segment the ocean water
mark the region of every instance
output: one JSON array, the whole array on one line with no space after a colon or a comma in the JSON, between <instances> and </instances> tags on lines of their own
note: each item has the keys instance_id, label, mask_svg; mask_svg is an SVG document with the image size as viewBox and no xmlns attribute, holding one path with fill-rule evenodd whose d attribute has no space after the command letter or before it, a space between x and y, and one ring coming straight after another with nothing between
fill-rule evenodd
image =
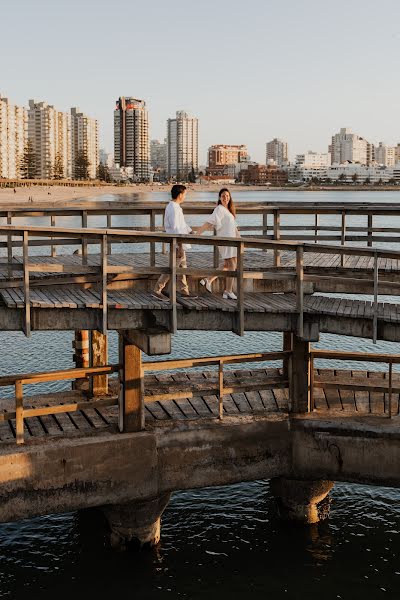
<instances>
[{"instance_id":1,"label":"ocean water","mask_svg":"<svg viewBox=\"0 0 400 600\"><path fill-rule=\"evenodd\" d=\"M0 598L114 598L120 595L133 599L186 598L228 599L245 597L276 600L308 598L349 599L400 598L400 493L398 489L344 484L336 484L332 493L331 517L328 521L309 528L281 523L276 517L268 480L216 488L179 492L174 494L164 514L162 525L162 538L159 547L139 554L113 552L107 547L99 515L93 511L47 516L9 524L0 524ZM2 353L0 374L72 367L72 332L45 333L35 331L28 340L22 333L0 334ZM172 357L265 351L281 349L282 334L249 332L242 339L231 333L180 332L174 336ZM323 334L317 347L400 353L400 344L380 342L375 346L368 340ZM363 194L358 192L348 195L349 200L396 201L397 192ZM44 387L35 386L35 392L66 389L67 382L54 382ZM117 358L117 341L115 333L110 333L110 362ZM323 193L323 199L332 201L332 194L340 201L344 200L343 193ZM300 192L302 200L316 201L316 193ZM268 192L276 200L285 200L284 195ZM250 192L244 198L253 200L260 192ZM369 368L358 364L352 368ZM298 198L290 193L289 199Z\"/></svg>"}]
</instances>

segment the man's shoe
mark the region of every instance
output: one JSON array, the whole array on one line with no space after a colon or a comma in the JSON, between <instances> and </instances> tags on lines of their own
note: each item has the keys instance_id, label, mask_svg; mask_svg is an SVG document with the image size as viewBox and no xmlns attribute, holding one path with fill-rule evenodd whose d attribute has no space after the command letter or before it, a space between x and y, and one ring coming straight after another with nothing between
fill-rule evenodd
<instances>
[{"instance_id":1,"label":"man's shoe","mask_svg":"<svg viewBox=\"0 0 400 600\"><path fill-rule=\"evenodd\" d=\"M182 298L193 299L197 299L198 297L199 296L189 293L181 293L179 294Z\"/></svg>"},{"instance_id":2,"label":"man's shoe","mask_svg":"<svg viewBox=\"0 0 400 600\"><path fill-rule=\"evenodd\" d=\"M158 299L163 301L168 302L169 300L169 298L161 292L157 291L153 291L152 294L154 296Z\"/></svg>"}]
</instances>

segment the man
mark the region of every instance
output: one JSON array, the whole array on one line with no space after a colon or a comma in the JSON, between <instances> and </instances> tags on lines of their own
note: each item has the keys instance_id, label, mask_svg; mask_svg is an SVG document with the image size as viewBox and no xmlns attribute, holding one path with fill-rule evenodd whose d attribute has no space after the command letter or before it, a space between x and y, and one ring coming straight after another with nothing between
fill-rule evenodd
<instances>
[{"instance_id":1,"label":"man","mask_svg":"<svg viewBox=\"0 0 400 600\"><path fill-rule=\"evenodd\" d=\"M165 232L172 234L181 234L186 235L192 232L192 228L186 224L181 205L185 199L187 190L185 185L177 184L171 188L171 200L168 204L165 210L164 223ZM177 241L177 247L176 251L177 263L177 268L186 268L187 264L186 259L186 250L190 248L190 244L184 244L180 241ZM170 299L163 293L163 290L170 279L170 275L166 274L162 274L158 280L154 290L154 295L160 299L166 301ZM177 278L181 287L181 293L183 297L194 298L198 297L190 294L187 282L186 275L178 275Z\"/></svg>"}]
</instances>

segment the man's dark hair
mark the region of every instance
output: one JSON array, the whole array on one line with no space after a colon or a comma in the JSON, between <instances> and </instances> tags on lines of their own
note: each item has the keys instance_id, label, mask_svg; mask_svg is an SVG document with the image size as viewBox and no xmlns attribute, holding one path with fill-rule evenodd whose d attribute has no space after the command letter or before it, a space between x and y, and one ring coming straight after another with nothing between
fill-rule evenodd
<instances>
[{"instance_id":1,"label":"man's dark hair","mask_svg":"<svg viewBox=\"0 0 400 600\"><path fill-rule=\"evenodd\" d=\"M186 186L185 186L181 184L176 184L172 186L171 191L171 196L173 200L176 200L180 194L184 192L187 189Z\"/></svg>"}]
</instances>

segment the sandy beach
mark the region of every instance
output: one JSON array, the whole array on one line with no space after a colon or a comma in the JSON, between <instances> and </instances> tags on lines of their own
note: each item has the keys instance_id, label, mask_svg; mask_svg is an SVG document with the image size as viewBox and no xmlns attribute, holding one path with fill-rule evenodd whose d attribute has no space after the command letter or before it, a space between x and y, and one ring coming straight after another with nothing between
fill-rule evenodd
<instances>
[{"instance_id":1,"label":"sandy beach","mask_svg":"<svg viewBox=\"0 0 400 600\"><path fill-rule=\"evenodd\" d=\"M171 184L132 184L123 186L113 185L83 186L61 186L57 185L24 187L10 188L0 188L0 205L41 204L54 204L75 202L107 194L126 196L137 193L145 193L168 192L171 188ZM360 191L400 191L398 186L312 186L279 188L268 186L249 186L237 184L227 186L235 191L253 191L284 192L341 191L351 192ZM196 192L217 192L224 186L220 183L212 184L191 184L187 185L188 190Z\"/></svg>"}]
</instances>

